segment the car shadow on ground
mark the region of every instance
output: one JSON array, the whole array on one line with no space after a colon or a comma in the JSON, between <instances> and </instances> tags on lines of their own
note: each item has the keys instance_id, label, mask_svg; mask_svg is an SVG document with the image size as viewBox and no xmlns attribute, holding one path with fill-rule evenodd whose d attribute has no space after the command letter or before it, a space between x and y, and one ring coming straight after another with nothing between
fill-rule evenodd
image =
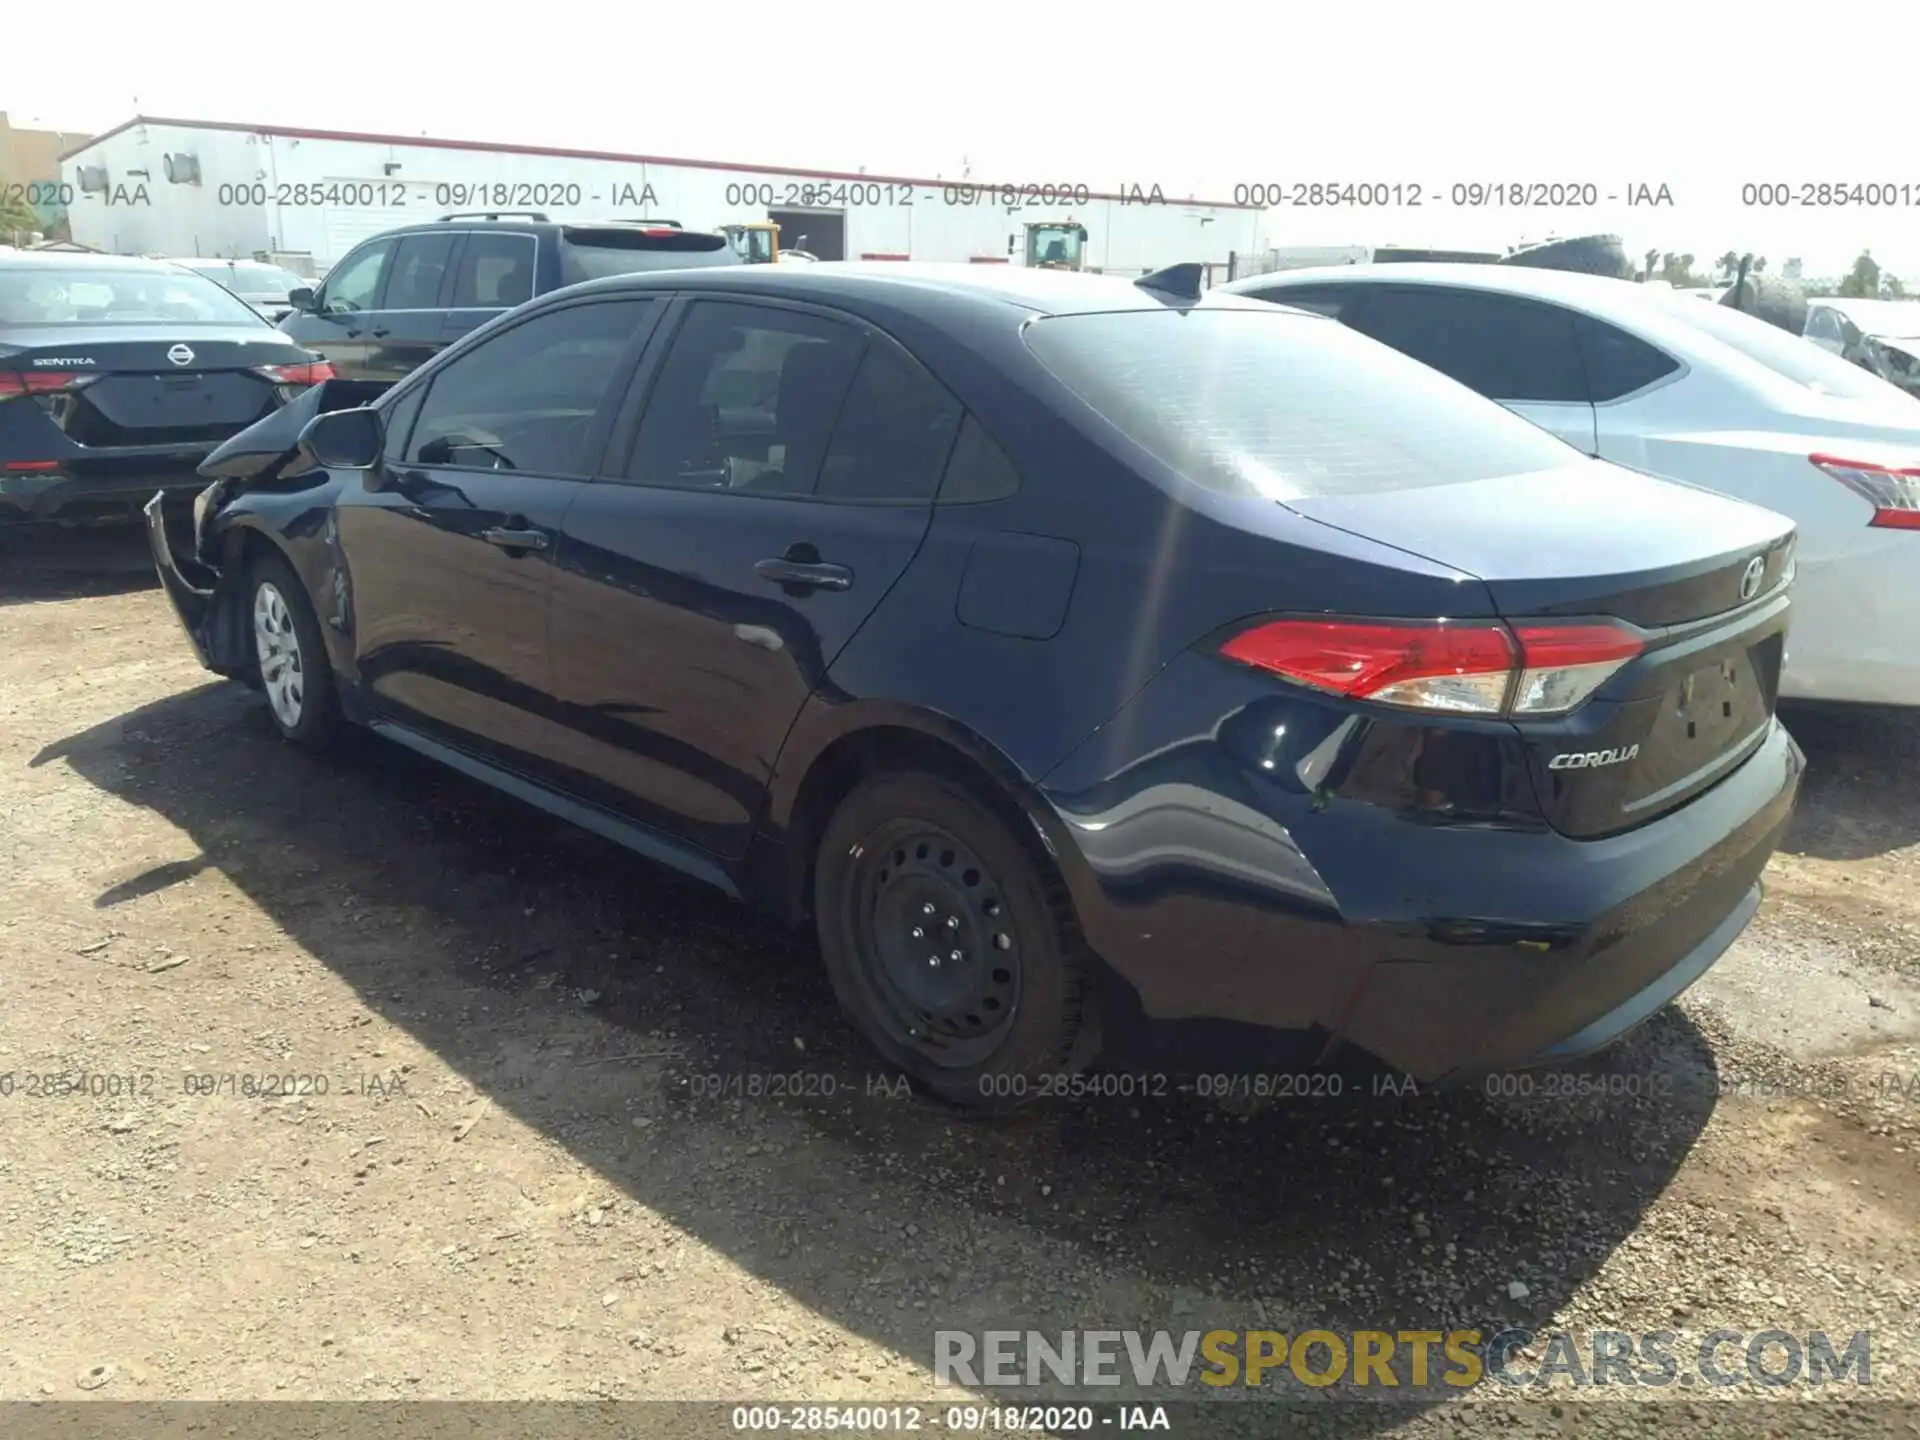
<instances>
[{"instance_id":1,"label":"car shadow on ground","mask_svg":"<svg viewBox=\"0 0 1920 1440\"><path fill-rule=\"evenodd\" d=\"M1806 753L1808 765L1794 819L1780 848L1787 853L1835 862L1868 859L1920 842L1920 714L1892 708L1788 704L1781 706L1781 718Z\"/></svg>"},{"instance_id":2,"label":"car shadow on ground","mask_svg":"<svg viewBox=\"0 0 1920 1440\"><path fill-rule=\"evenodd\" d=\"M292 939L493 1101L650 1209L827 1318L923 1365L933 1361L933 1329L1246 1326L1405 1329L1542 1325L1603 1264L1673 1178L1715 1105L1716 1071L1706 1040L1673 1009L1589 1069L1589 1087L1534 1076L1466 1094L1375 1096L1368 1085L1242 1117L1146 1076L1103 1084L1136 1093L1049 1101L1013 1118L974 1120L900 1094L843 1025L810 944L700 887L369 736L315 759L280 742L254 695L217 682L170 697L46 746L32 764L65 764L96 787L168 818ZM1365 1403L1321 1414L1320 1433L1363 1436L1406 1417L1402 1406ZM175 860L153 877L122 880L101 902L144 893L198 868Z\"/></svg>"},{"instance_id":3,"label":"car shadow on ground","mask_svg":"<svg viewBox=\"0 0 1920 1440\"><path fill-rule=\"evenodd\" d=\"M81 527L8 523L0 525L0 606L19 603L100 597L156 588L158 582L144 527L131 523Z\"/></svg>"}]
</instances>

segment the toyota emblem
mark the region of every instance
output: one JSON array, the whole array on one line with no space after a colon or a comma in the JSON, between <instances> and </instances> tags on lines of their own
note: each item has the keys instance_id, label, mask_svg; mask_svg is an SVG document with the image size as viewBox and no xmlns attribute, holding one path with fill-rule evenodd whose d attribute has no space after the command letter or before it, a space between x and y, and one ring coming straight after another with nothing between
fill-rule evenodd
<instances>
[{"instance_id":1,"label":"toyota emblem","mask_svg":"<svg viewBox=\"0 0 1920 1440\"><path fill-rule=\"evenodd\" d=\"M1765 557L1757 554L1748 563L1740 581L1740 599L1745 600L1752 599L1759 591L1765 572Z\"/></svg>"},{"instance_id":2,"label":"toyota emblem","mask_svg":"<svg viewBox=\"0 0 1920 1440\"><path fill-rule=\"evenodd\" d=\"M194 352L185 343L176 343L166 353L168 360L177 366L184 366L193 362Z\"/></svg>"}]
</instances>

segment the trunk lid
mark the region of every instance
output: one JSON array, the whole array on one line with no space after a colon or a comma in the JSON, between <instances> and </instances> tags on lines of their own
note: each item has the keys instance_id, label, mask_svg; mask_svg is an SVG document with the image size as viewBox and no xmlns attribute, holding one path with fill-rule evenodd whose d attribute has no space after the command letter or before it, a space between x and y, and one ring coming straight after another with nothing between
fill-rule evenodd
<instances>
[{"instance_id":1,"label":"trunk lid","mask_svg":"<svg viewBox=\"0 0 1920 1440\"><path fill-rule=\"evenodd\" d=\"M1566 469L1437 487L1410 496L1393 492L1293 499L1288 506L1309 518L1451 565L1484 581L1500 615L1511 623L1608 618L1626 622L1640 633L1645 647L1572 715L1514 721L1526 744L1537 794L1549 822L1565 834L1585 838L1617 833L1669 813L1725 776L1761 743L1774 714L1783 659L1795 529L1791 521L1772 512L1692 487L1597 462L1583 462Z\"/></svg>"},{"instance_id":2,"label":"trunk lid","mask_svg":"<svg viewBox=\"0 0 1920 1440\"><path fill-rule=\"evenodd\" d=\"M221 440L248 426L279 402L275 383L255 367L304 363L315 358L272 329L215 325L144 326L131 336L127 327L62 325L7 329L0 344L0 368L28 375L70 375L75 383L64 389L29 397L72 443L96 452Z\"/></svg>"}]
</instances>

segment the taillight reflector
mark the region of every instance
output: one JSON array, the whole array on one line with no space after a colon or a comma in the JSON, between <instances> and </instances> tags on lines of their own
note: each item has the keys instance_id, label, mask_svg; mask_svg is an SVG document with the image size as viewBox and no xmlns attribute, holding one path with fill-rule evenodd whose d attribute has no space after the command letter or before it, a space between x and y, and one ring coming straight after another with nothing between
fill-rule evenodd
<instances>
[{"instance_id":1,"label":"taillight reflector","mask_svg":"<svg viewBox=\"0 0 1920 1440\"><path fill-rule=\"evenodd\" d=\"M1625 627L1607 622L1505 625L1495 622L1412 622L1300 619L1264 622L1236 635L1222 646L1221 654L1325 693L1412 709L1488 715L1537 716L1565 713L1579 705L1643 648L1643 640Z\"/></svg>"},{"instance_id":2,"label":"taillight reflector","mask_svg":"<svg viewBox=\"0 0 1920 1440\"><path fill-rule=\"evenodd\" d=\"M1809 456L1811 463L1867 500L1875 509L1869 523L1872 527L1920 530L1920 467L1898 468L1822 454Z\"/></svg>"},{"instance_id":3,"label":"taillight reflector","mask_svg":"<svg viewBox=\"0 0 1920 1440\"><path fill-rule=\"evenodd\" d=\"M277 383L287 385L305 385L316 384L336 377L330 362L324 361L314 362L284 365L268 365L257 367L258 372Z\"/></svg>"},{"instance_id":4,"label":"taillight reflector","mask_svg":"<svg viewBox=\"0 0 1920 1440\"><path fill-rule=\"evenodd\" d=\"M52 393L69 387L84 379L92 378L93 372L67 370L63 371L0 372L0 399Z\"/></svg>"}]
</instances>

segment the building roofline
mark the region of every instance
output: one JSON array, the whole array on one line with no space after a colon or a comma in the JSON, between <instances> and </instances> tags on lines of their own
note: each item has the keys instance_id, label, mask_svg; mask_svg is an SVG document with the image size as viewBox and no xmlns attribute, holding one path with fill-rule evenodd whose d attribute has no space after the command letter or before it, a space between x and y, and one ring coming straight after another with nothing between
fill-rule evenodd
<instances>
[{"instance_id":1,"label":"building roofline","mask_svg":"<svg viewBox=\"0 0 1920 1440\"><path fill-rule=\"evenodd\" d=\"M113 137L141 125L256 134L280 138L342 141L422 148L642 164L854 182L934 187L967 184L990 190L1008 182L946 180L647 155L609 151L282 126L137 115L59 156L62 163ZM1164 203L1261 213L1264 207L1167 195ZM1090 191L1089 200L1127 201L1133 197Z\"/></svg>"}]
</instances>

